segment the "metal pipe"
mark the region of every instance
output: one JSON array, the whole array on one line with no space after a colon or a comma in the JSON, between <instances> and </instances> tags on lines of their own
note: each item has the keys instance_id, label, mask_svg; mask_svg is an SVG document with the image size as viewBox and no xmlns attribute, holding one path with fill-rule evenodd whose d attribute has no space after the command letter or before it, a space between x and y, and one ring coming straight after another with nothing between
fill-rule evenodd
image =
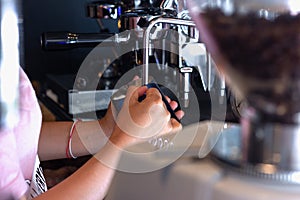
<instances>
[{"instance_id":1,"label":"metal pipe","mask_svg":"<svg viewBox=\"0 0 300 200\"><path fill-rule=\"evenodd\" d=\"M151 21L150 22L148 26L145 30L144 34L144 38L143 42L144 48L143 62L142 75L142 83L144 84L148 84L149 80L149 51L150 37L150 33L152 29L156 24L161 23L171 24L178 25L182 25L195 27L195 23L194 22L190 20L186 20L171 18L167 18L159 17L161 18L156 18Z\"/></svg>"}]
</instances>

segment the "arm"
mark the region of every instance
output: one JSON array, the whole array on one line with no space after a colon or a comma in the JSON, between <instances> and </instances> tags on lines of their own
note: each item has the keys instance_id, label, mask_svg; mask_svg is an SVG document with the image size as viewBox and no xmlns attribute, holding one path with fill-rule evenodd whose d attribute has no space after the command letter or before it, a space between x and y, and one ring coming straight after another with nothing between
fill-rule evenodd
<instances>
[{"instance_id":1,"label":"arm","mask_svg":"<svg viewBox=\"0 0 300 200\"><path fill-rule=\"evenodd\" d=\"M76 126L72 139L72 146L73 154L77 156L82 156L91 154L95 154L104 144L108 139L112 132L113 128L115 125L115 120L112 113L111 105L110 105L106 114L103 118L98 121L79 122ZM43 122L40 136L39 141L38 153L40 160L44 161L47 160L66 158L66 149L70 131L73 122L69 121L63 121L61 122ZM176 101L172 101L167 97L166 97L174 111L178 105ZM176 113L178 118L182 118L184 114L181 110Z\"/></svg>"},{"instance_id":2,"label":"arm","mask_svg":"<svg viewBox=\"0 0 300 200\"><path fill-rule=\"evenodd\" d=\"M116 164L121 153L120 149L117 148L113 145L118 145L122 142L112 139L105 146L79 169L69 177L45 193L39 196L36 200L51 199L61 200L66 199L71 199L76 200L87 199L91 200L96 199L103 199L105 196L115 171L114 169L100 162L98 158L103 158L103 156L112 159L109 161Z\"/></svg>"},{"instance_id":3,"label":"arm","mask_svg":"<svg viewBox=\"0 0 300 200\"><path fill-rule=\"evenodd\" d=\"M129 94L133 98L126 97L124 105L120 113L123 111L123 114L129 111L129 116L120 115L117 119L117 123L106 145L78 170L69 177L40 196L36 199L58 199L56 200L71 199L75 200L80 199L102 199L104 198L109 187L120 155L125 147L141 141L140 136L144 136L145 129L152 129L149 119L152 123L164 124L162 131L171 131L175 129L181 128L181 125L175 120L170 119L170 115L164 106L163 102L158 98L160 94L156 89L149 89L147 92L147 96L145 100L141 102L138 102L138 96L145 88ZM132 118L133 122L144 128L139 130L134 130L134 133L128 133L119 127L119 122L128 120L128 118ZM159 118L153 118L156 114L157 109L153 110L153 107L165 108L157 112L162 116ZM104 164L110 162L109 166ZM104 158L106 162L101 162Z\"/></svg>"},{"instance_id":4,"label":"arm","mask_svg":"<svg viewBox=\"0 0 300 200\"><path fill-rule=\"evenodd\" d=\"M90 154L94 154L104 145L100 145L102 140L107 141L112 132L115 123L112 114L111 107L110 105L106 114L102 119L93 121L81 121L77 123L72 139L72 145L73 153L77 156L81 156ZM48 160L55 159L66 158L66 149L70 131L73 122L69 121L63 121L61 122L43 122L40 135L39 142L38 153L41 160ZM87 151L85 144L89 144L89 148Z\"/></svg>"}]
</instances>

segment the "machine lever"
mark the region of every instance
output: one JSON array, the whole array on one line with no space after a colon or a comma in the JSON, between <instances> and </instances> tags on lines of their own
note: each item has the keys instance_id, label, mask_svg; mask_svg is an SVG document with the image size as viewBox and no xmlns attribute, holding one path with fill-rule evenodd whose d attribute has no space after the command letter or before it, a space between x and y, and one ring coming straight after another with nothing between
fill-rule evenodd
<instances>
[{"instance_id":1,"label":"machine lever","mask_svg":"<svg viewBox=\"0 0 300 200\"><path fill-rule=\"evenodd\" d=\"M93 47L103 42L109 43L113 43L115 39L108 39L113 36L114 36L114 34L104 33L80 33L60 32L46 32L42 34L41 39L41 45L44 50L66 50L79 47Z\"/></svg>"}]
</instances>

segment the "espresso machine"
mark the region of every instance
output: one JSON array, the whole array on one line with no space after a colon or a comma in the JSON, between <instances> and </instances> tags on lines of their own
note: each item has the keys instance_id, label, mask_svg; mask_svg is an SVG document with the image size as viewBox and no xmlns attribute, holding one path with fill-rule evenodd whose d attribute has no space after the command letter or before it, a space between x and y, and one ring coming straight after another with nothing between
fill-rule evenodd
<instances>
[{"instance_id":1,"label":"espresso machine","mask_svg":"<svg viewBox=\"0 0 300 200\"><path fill-rule=\"evenodd\" d=\"M130 77L123 80L126 74L132 73L141 77L143 85L154 80L161 85L166 94L175 98L186 113L193 113L190 118L186 116L187 124L193 122L209 118L213 115L217 118L219 116L217 112L211 112L211 106L220 107L221 113L225 108L226 116L229 120L235 121L239 120L239 110L233 94L227 88L224 79L219 73L205 46L199 37L199 33L187 10L186 1L156 0L158 1L95 1L87 4L87 17L91 20L96 20L101 30L99 33L46 32L41 35L41 45L44 51L66 51L76 48L94 47L90 54L85 58L76 74L72 76L72 81L69 81L70 87L63 90L59 88L62 83L57 84L57 78L51 74L47 76L48 82L42 96L52 99L64 109L69 118L82 118L86 115L96 117L106 109L113 93L117 91L120 87L130 81ZM102 22L108 19L117 20L118 32L108 32ZM192 111L201 109L201 114ZM89 59L96 59L96 62L90 62ZM60 91L58 95L56 91Z\"/></svg>"}]
</instances>

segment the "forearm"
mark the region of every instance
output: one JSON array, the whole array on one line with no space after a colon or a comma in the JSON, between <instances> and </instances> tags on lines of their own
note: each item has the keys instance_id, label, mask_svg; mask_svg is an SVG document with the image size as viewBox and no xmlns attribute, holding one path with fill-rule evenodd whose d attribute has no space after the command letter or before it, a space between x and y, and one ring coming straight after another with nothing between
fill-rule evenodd
<instances>
[{"instance_id":1,"label":"forearm","mask_svg":"<svg viewBox=\"0 0 300 200\"><path fill-rule=\"evenodd\" d=\"M107 140L107 136L111 135L111 132L113 125L104 118L99 120L85 122L81 121L77 123L72 136L72 151L74 155L79 156L87 155L96 153L103 145ZM66 150L68 142L70 132L73 122L43 122L39 142L38 153L41 160L49 160L53 159L66 158Z\"/></svg>"},{"instance_id":2,"label":"forearm","mask_svg":"<svg viewBox=\"0 0 300 200\"><path fill-rule=\"evenodd\" d=\"M38 197L37 200L48 199L52 199L61 200L68 199L77 200L87 199L91 200L96 199L103 199L105 196L110 185L119 157L121 152L120 149L113 145L109 142L94 156L79 169L74 173L66 179L43 194Z\"/></svg>"},{"instance_id":3,"label":"forearm","mask_svg":"<svg viewBox=\"0 0 300 200\"><path fill-rule=\"evenodd\" d=\"M86 199L91 200L99 200L104 198L110 186L116 168L117 168L119 159L124 148L131 144L135 143L136 139L130 136L125 133L117 126L114 127L113 132L108 141L100 151L96 153L93 157L75 172L66 179L52 188L48 191L41 195L36 198L36 200L49 200L47 199L63 200L67 199L78 200Z\"/></svg>"},{"instance_id":4,"label":"forearm","mask_svg":"<svg viewBox=\"0 0 300 200\"><path fill-rule=\"evenodd\" d=\"M70 122L43 122L39 139L38 152L38 154L41 160L47 160L54 159L63 158L67 157L65 152L69 134L70 129L72 125L72 124L71 120Z\"/></svg>"}]
</instances>

